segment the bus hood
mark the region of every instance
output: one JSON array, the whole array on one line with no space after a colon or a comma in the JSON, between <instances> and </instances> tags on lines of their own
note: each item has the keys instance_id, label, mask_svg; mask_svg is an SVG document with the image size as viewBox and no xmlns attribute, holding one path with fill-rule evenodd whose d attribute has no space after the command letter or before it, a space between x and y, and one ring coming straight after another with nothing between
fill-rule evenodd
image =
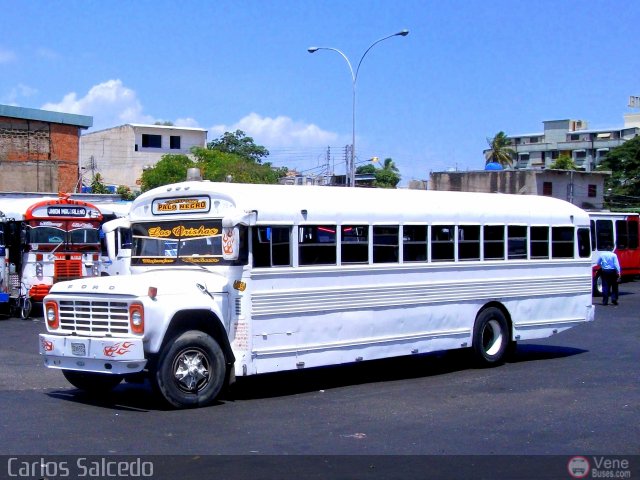
<instances>
[{"instance_id":1,"label":"bus hood","mask_svg":"<svg viewBox=\"0 0 640 480\"><path fill-rule=\"evenodd\" d=\"M97 294L119 295L140 297L148 295L150 287L155 287L159 294L170 292L174 295L193 291L194 286L212 293L227 292L229 279L222 275L211 272L188 270L155 270L133 275L90 277L75 280L56 283L52 287L48 294L84 294L88 295Z\"/></svg>"}]
</instances>

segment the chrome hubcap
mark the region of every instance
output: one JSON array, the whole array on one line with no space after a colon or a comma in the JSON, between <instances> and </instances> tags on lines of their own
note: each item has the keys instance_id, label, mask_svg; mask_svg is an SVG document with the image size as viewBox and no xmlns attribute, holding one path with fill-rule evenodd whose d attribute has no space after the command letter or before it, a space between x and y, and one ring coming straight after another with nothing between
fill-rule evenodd
<instances>
[{"instance_id":1,"label":"chrome hubcap","mask_svg":"<svg viewBox=\"0 0 640 480\"><path fill-rule=\"evenodd\" d=\"M185 391L194 392L200 390L208 383L210 376L210 370L211 366L205 354L198 349L188 349L177 356L174 362L174 376L180 388Z\"/></svg>"},{"instance_id":2,"label":"chrome hubcap","mask_svg":"<svg viewBox=\"0 0 640 480\"><path fill-rule=\"evenodd\" d=\"M503 337L499 322L495 320L490 320L484 327L482 335L482 344L486 354L492 356L497 354L501 347L504 340Z\"/></svg>"}]
</instances>

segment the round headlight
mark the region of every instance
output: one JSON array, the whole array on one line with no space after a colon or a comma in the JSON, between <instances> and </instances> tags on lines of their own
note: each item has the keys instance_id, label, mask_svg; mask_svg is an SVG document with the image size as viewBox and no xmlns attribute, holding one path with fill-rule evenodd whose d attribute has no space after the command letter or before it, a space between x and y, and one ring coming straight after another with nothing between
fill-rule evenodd
<instances>
[{"instance_id":1,"label":"round headlight","mask_svg":"<svg viewBox=\"0 0 640 480\"><path fill-rule=\"evenodd\" d=\"M140 326L142 322L142 317L140 312L136 311L135 310L132 314L131 320L133 325L136 326Z\"/></svg>"},{"instance_id":2,"label":"round headlight","mask_svg":"<svg viewBox=\"0 0 640 480\"><path fill-rule=\"evenodd\" d=\"M51 323L55 321L55 310L52 308L48 308L46 311L47 320L50 324Z\"/></svg>"}]
</instances>

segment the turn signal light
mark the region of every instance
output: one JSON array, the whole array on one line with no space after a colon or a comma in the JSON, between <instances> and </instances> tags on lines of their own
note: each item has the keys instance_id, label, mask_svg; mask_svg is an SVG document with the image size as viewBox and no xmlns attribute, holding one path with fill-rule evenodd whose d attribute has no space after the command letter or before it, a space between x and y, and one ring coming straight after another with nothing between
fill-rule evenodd
<instances>
[{"instance_id":1,"label":"turn signal light","mask_svg":"<svg viewBox=\"0 0 640 480\"><path fill-rule=\"evenodd\" d=\"M54 330L59 328L59 322L58 307L57 303L52 301L45 302L45 316L47 325L50 329Z\"/></svg>"}]
</instances>

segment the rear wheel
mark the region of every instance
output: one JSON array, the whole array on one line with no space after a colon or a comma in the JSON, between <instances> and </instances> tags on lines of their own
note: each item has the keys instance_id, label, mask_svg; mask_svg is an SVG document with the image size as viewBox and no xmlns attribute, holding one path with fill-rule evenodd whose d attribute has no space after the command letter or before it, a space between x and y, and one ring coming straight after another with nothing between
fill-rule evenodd
<instances>
[{"instance_id":1,"label":"rear wheel","mask_svg":"<svg viewBox=\"0 0 640 480\"><path fill-rule=\"evenodd\" d=\"M190 408L204 406L213 402L224 386L226 375L225 357L219 345L212 337L201 331L188 331L180 335L173 341L169 341L163 349L152 377L156 388L171 405L178 408Z\"/></svg>"},{"instance_id":2,"label":"rear wheel","mask_svg":"<svg viewBox=\"0 0 640 480\"><path fill-rule=\"evenodd\" d=\"M599 297L602 296L603 290L602 277L599 271L593 281L593 296Z\"/></svg>"},{"instance_id":3,"label":"rear wheel","mask_svg":"<svg viewBox=\"0 0 640 480\"><path fill-rule=\"evenodd\" d=\"M104 394L114 389L121 381L123 377L121 375L96 373L92 372L85 372L69 370L62 370L63 374L69 383L71 383L74 387L92 394Z\"/></svg>"},{"instance_id":4,"label":"rear wheel","mask_svg":"<svg viewBox=\"0 0 640 480\"><path fill-rule=\"evenodd\" d=\"M491 307L484 310L477 316L474 327L473 340L473 349L476 357L479 361L481 365L487 366L499 364L505 359L511 341L509 331L508 322L503 312L499 308Z\"/></svg>"}]
</instances>

